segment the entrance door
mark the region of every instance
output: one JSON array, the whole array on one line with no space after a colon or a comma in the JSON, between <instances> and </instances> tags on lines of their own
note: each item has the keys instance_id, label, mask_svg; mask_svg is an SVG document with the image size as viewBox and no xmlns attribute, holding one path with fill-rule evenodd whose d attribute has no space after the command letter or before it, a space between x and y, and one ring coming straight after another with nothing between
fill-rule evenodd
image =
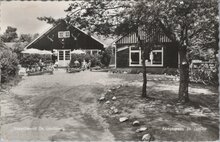
<instances>
[{"instance_id":1,"label":"entrance door","mask_svg":"<svg viewBox=\"0 0 220 142\"><path fill-rule=\"evenodd\" d=\"M68 66L68 65L70 62L71 56L70 58L71 54L70 56L70 50L58 50L58 66L60 67L64 67Z\"/></svg>"}]
</instances>

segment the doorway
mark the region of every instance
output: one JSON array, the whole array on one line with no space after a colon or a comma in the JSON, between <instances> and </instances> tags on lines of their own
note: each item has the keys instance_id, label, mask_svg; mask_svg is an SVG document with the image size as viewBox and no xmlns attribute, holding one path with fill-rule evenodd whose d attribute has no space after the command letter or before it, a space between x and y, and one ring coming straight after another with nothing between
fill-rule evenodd
<instances>
[{"instance_id":1,"label":"doorway","mask_svg":"<svg viewBox=\"0 0 220 142\"><path fill-rule=\"evenodd\" d=\"M61 67L67 67L70 62L71 58L71 53L70 55L71 50L58 50L58 66Z\"/></svg>"}]
</instances>

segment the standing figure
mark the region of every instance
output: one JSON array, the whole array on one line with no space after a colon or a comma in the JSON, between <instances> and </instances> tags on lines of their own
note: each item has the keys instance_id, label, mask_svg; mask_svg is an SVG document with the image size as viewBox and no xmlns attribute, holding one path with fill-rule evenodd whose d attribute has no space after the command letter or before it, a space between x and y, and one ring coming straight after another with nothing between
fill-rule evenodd
<instances>
[{"instance_id":1,"label":"standing figure","mask_svg":"<svg viewBox=\"0 0 220 142\"><path fill-rule=\"evenodd\" d=\"M77 69L80 65L80 62L77 60L74 61L74 65Z\"/></svg>"},{"instance_id":2,"label":"standing figure","mask_svg":"<svg viewBox=\"0 0 220 142\"><path fill-rule=\"evenodd\" d=\"M91 70L91 60L89 60L89 62L87 66L87 68Z\"/></svg>"},{"instance_id":3,"label":"standing figure","mask_svg":"<svg viewBox=\"0 0 220 142\"><path fill-rule=\"evenodd\" d=\"M58 69L58 60L56 58L54 65L54 69L55 67L57 71Z\"/></svg>"},{"instance_id":4,"label":"standing figure","mask_svg":"<svg viewBox=\"0 0 220 142\"><path fill-rule=\"evenodd\" d=\"M85 58L82 63L82 66L83 72L87 67L86 68L87 64L85 60Z\"/></svg>"},{"instance_id":5,"label":"standing figure","mask_svg":"<svg viewBox=\"0 0 220 142\"><path fill-rule=\"evenodd\" d=\"M44 62L43 64L42 59L39 60L40 71L42 71L44 66Z\"/></svg>"}]
</instances>

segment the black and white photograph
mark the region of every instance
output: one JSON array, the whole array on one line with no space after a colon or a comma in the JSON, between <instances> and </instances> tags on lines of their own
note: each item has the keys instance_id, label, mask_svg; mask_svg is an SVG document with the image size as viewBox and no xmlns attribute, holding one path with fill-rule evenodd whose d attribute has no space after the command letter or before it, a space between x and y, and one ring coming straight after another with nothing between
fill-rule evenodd
<instances>
[{"instance_id":1,"label":"black and white photograph","mask_svg":"<svg viewBox=\"0 0 220 142\"><path fill-rule=\"evenodd\" d=\"M219 0L85 0L29 1L12 0L0 2L0 142L29 142L100 141L174 141L219 141L219 47Z\"/></svg>"}]
</instances>

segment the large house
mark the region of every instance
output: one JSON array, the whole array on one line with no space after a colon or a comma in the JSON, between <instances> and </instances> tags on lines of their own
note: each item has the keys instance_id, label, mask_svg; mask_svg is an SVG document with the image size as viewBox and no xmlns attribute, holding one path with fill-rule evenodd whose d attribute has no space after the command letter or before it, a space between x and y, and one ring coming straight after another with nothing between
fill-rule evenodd
<instances>
[{"instance_id":1,"label":"large house","mask_svg":"<svg viewBox=\"0 0 220 142\"><path fill-rule=\"evenodd\" d=\"M139 30L139 33L143 43L144 43L144 48L150 48L150 49L147 55L147 59L145 63L147 68L178 68L178 50L167 36L161 32L157 33L153 32L151 34L147 33L142 30ZM137 37L135 33L130 33L120 38L115 42L116 50L116 67L119 68L137 68L142 66L142 56L140 47L137 46L137 41L138 41ZM154 45L150 44L151 38L152 37L154 37Z\"/></svg>"},{"instance_id":2,"label":"large house","mask_svg":"<svg viewBox=\"0 0 220 142\"><path fill-rule=\"evenodd\" d=\"M29 44L26 47L26 49L34 48L42 50L48 50L52 52L57 54L58 66L63 67L67 66L70 61L71 57L71 51L78 49L84 50L88 53L96 53L102 50L104 50L104 44L103 44L95 38L91 36L79 29L71 25L66 23L64 20L55 25L43 34L41 35Z\"/></svg>"}]
</instances>

